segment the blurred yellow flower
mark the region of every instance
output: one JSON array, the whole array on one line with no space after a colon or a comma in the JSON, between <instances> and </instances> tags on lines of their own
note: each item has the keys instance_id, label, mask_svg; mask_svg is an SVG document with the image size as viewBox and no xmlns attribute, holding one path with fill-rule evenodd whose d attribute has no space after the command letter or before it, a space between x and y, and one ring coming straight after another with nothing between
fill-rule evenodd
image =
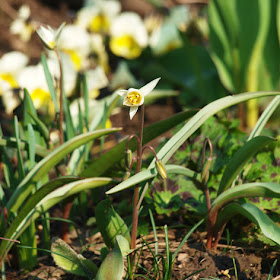
<instances>
[{"instance_id":1,"label":"blurred yellow flower","mask_svg":"<svg viewBox=\"0 0 280 280\"><path fill-rule=\"evenodd\" d=\"M129 59L133 59L141 55L142 49L146 47L148 43L148 35L144 23L138 14L131 12L124 12L115 18L111 26L111 37L109 45L111 50L115 55L123 57Z\"/></svg>"},{"instance_id":2,"label":"blurred yellow flower","mask_svg":"<svg viewBox=\"0 0 280 280\"><path fill-rule=\"evenodd\" d=\"M10 31L12 34L19 35L21 40L25 42L29 41L36 28L34 22L30 20L30 13L31 15L30 7L27 5L22 5L19 10L18 13L18 18L13 21L10 27Z\"/></svg>"},{"instance_id":3,"label":"blurred yellow flower","mask_svg":"<svg viewBox=\"0 0 280 280\"><path fill-rule=\"evenodd\" d=\"M21 102L18 89L19 85L18 84L18 75L27 64L28 62L28 57L24 54L20 52L15 51L4 54L0 60L0 94L5 110L9 114L13 112L13 111Z\"/></svg>"},{"instance_id":4,"label":"blurred yellow flower","mask_svg":"<svg viewBox=\"0 0 280 280\"><path fill-rule=\"evenodd\" d=\"M103 1L105 0L96 0L87 4L87 6L83 8L79 11L77 15L76 24L88 30L93 33L100 33L107 34L110 29L111 23L115 16L119 14L121 10L121 6L119 1L109 0Z\"/></svg>"}]
</instances>

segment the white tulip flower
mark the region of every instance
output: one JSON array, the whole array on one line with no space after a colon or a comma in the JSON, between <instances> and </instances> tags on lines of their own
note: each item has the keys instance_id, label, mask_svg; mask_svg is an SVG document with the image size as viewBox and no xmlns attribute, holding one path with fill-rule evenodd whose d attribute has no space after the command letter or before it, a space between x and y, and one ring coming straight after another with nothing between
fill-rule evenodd
<instances>
[{"instance_id":1,"label":"white tulip flower","mask_svg":"<svg viewBox=\"0 0 280 280\"><path fill-rule=\"evenodd\" d=\"M60 35L65 24L66 23L62 23L59 28L55 31L49 26L48 25L46 29L44 26L42 26L36 31L40 38L43 43L48 49L53 50L56 48L58 39Z\"/></svg>"},{"instance_id":2,"label":"white tulip flower","mask_svg":"<svg viewBox=\"0 0 280 280\"><path fill-rule=\"evenodd\" d=\"M135 13L131 12L124 12L114 19L111 28L110 33L111 31L111 36L109 44L111 50L115 55L123 57L129 59L133 59L141 55L143 49L147 46L148 42L148 35L143 21L139 15Z\"/></svg>"},{"instance_id":3,"label":"white tulip flower","mask_svg":"<svg viewBox=\"0 0 280 280\"><path fill-rule=\"evenodd\" d=\"M131 107L130 108L130 113L129 111L130 119L132 119L133 118L137 111L139 107L139 106L143 105L145 96L152 92L152 91L160 80L160 78L157 78L147 84L139 89L140 90L132 88L131 88L127 90L119 90L118 93L120 96L124 97L123 105Z\"/></svg>"}]
</instances>

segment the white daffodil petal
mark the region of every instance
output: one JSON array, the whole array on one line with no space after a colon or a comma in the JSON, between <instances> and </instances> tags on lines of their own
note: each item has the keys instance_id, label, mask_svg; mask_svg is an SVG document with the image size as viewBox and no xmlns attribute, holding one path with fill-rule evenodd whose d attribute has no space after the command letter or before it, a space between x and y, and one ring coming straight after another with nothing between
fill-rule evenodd
<instances>
[{"instance_id":1,"label":"white daffodil petal","mask_svg":"<svg viewBox=\"0 0 280 280\"><path fill-rule=\"evenodd\" d=\"M155 87L161 78L156 78L158 79L155 79L147 84L138 90L143 94L141 95L145 96L151 92Z\"/></svg>"},{"instance_id":2,"label":"white daffodil petal","mask_svg":"<svg viewBox=\"0 0 280 280\"><path fill-rule=\"evenodd\" d=\"M123 96L127 94L127 90L120 90L116 92L121 96Z\"/></svg>"},{"instance_id":3,"label":"white daffodil petal","mask_svg":"<svg viewBox=\"0 0 280 280\"><path fill-rule=\"evenodd\" d=\"M129 111L130 119L132 119L136 113L138 109L138 105L137 107L130 107L130 113Z\"/></svg>"}]
</instances>

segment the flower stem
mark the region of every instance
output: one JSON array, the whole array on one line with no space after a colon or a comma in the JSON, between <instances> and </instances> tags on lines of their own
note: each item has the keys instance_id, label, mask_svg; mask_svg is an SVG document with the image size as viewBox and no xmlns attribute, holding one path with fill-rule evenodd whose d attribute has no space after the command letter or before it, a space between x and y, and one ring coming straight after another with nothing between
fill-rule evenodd
<instances>
[{"instance_id":1,"label":"flower stem","mask_svg":"<svg viewBox=\"0 0 280 280\"><path fill-rule=\"evenodd\" d=\"M133 212L132 226L131 241L131 249L135 249L136 245L137 230L138 224L138 218L139 208L138 204L139 196L139 185L138 183L135 187L134 191ZM139 140L137 147L137 160L136 173L138 173L141 171L142 161L142 146L143 138L144 118L144 105L142 105L141 108L139 126Z\"/></svg>"},{"instance_id":2,"label":"flower stem","mask_svg":"<svg viewBox=\"0 0 280 280\"><path fill-rule=\"evenodd\" d=\"M59 130L60 144L63 144L64 140L63 127L64 116L63 111L63 71L61 58L59 53L57 49L55 49L55 52L57 56L59 64L60 72L59 89L60 93L59 100L60 105L59 118Z\"/></svg>"}]
</instances>

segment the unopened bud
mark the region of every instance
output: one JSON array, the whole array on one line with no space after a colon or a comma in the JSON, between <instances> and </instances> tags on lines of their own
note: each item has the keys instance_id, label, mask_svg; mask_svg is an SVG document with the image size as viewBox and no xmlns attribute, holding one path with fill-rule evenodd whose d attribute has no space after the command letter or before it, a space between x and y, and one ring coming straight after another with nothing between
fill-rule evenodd
<instances>
[{"instance_id":1,"label":"unopened bud","mask_svg":"<svg viewBox=\"0 0 280 280\"><path fill-rule=\"evenodd\" d=\"M157 160L156 162L156 166L158 173L163 180L167 179L167 173L163 163L161 162L163 161Z\"/></svg>"},{"instance_id":2,"label":"unopened bud","mask_svg":"<svg viewBox=\"0 0 280 280\"><path fill-rule=\"evenodd\" d=\"M212 158L210 157L208 158L207 158L206 162L203 167L202 171L201 180L204 185L207 184L207 183L209 179L209 172L212 161Z\"/></svg>"},{"instance_id":3,"label":"unopened bud","mask_svg":"<svg viewBox=\"0 0 280 280\"><path fill-rule=\"evenodd\" d=\"M129 169L132 162L133 157L132 152L129 148L127 151L126 149L125 156L125 163L127 168Z\"/></svg>"}]
</instances>

